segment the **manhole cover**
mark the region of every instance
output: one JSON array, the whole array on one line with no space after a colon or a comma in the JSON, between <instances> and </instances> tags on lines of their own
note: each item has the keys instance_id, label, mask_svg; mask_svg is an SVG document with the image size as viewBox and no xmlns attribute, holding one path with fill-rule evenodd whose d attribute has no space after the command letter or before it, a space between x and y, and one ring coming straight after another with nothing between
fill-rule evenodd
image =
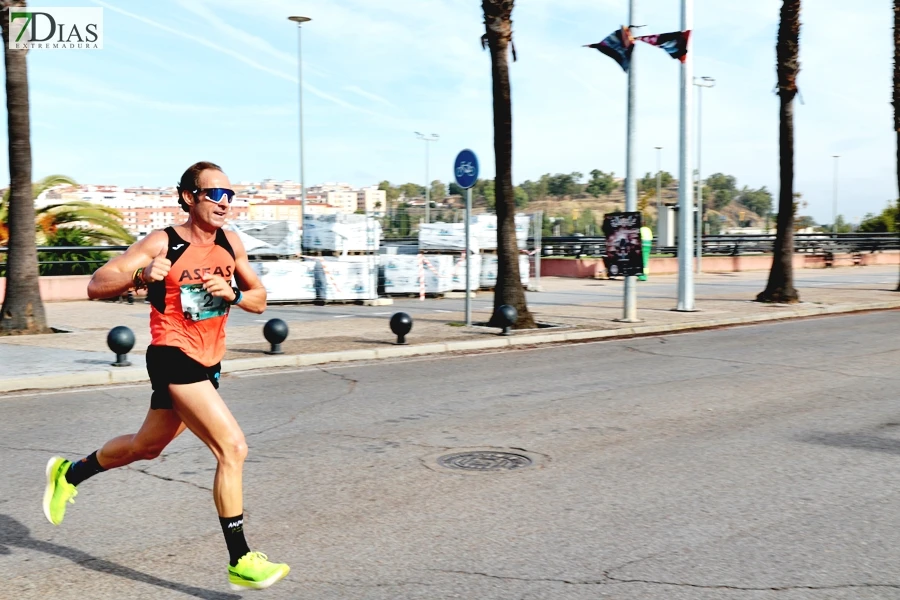
<instances>
[{"instance_id":1,"label":"manhole cover","mask_svg":"<svg viewBox=\"0 0 900 600\"><path fill-rule=\"evenodd\" d=\"M534 463L531 458L520 454L496 451L470 451L451 454L439 457L437 461L441 466L452 469L471 471L505 471L518 469L530 466Z\"/></svg>"}]
</instances>

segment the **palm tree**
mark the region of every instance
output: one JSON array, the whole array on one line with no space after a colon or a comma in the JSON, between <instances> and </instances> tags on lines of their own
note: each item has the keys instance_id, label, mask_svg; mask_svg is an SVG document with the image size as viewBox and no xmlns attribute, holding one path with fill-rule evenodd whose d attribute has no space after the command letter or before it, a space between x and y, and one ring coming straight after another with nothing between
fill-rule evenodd
<instances>
[{"instance_id":1,"label":"palm tree","mask_svg":"<svg viewBox=\"0 0 900 600\"><path fill-rule=\"evenodd\" d=\"M896 152L898 189L900 189L900 0L894 0L893 8L894 12L894 70L893 79L894 87L893 96L894 118L894 124L896 135ZM897 218L898 232L900 232L900 200L898 200L898 207ZM900 280L898 280L898 286L896 291L900 292Z\"/></svg>"},{"instance_id":2,"label":"palm tree","mask_svg":"<svg viewBox=\"0 0 900 600\"><path fill-rule=\"evenodd\" d=\"M498 307L504 305L514 306L518 313L518 318L513 327L519 329L536 327L533 316L527 308L525 292L521 282L518 259L519 253L515 232L515 198L512 180L512 125L509 73L507 54L512 39L512 26L511 15L515 0L482 0L486 31L481 44L490 48L492 67L495 163L496 167L495 194L495 203L497 218L498 252L498 271L494 299L495 314ZM513 46L513 59L515 60L515 50Z\"/></svg>"},{"instance_id":3,"label":"palm tree","mask_svg":"<svg viewBox=\"0 0 900 600\"><path fill-rule=\"evenodd\" d=\"M10 180L9 221L9 234L5 296L0 311L0 333L49 333L44 307L40 295L38 261L35 236L35 216L32 192L32 162L30 138L30 114L26 54L26 50L9 49L9 10L12 3L21 8L27 3L23 0L1 0L0 5L0 21L4 46L8 124L8 148Z\"/></svg>"},{"instance_id":4,"label":"palm tree","mask_svg":"<svg viewBox=\"0 0 900 600\"><path fill-rule=\"evenodd\" d=\"M76 228L81 232L77 239L81 239L84 243L79 245L99 245L103 244L128 245L134 242L134 238L122 225L122 215L116 209L83 201L72 201L64 203L45 206L35 212L37 239L38 245L54 245L49 243L59 229ZM60 185L78 185L73 179L63 175L50 175L33 184L32 189L33 198L37 199L44 191ZM0 200L0 245L7 243L9 229L7 225L9 193L7 189Z\"/></svg>"},{"instance_id":5,"label":"palm tree","mask_svg":"<svg viewBox=\"0 0 900 600\"><path fill-rule=\"evenodd\" d=\"M793 224L795 211L793 189L794 166L793 161L794 146L793 101L797 93L796 79L799 72L799 44L801 0L783 0L776 51L777 57L778 92L780 99L780 184L779 205L773 261L766 289L756 296L756 300L762 302L781 302L794 303L799 301L799 295L793 284L793 247L794 243Z\"/></svg>"}]
</instances>

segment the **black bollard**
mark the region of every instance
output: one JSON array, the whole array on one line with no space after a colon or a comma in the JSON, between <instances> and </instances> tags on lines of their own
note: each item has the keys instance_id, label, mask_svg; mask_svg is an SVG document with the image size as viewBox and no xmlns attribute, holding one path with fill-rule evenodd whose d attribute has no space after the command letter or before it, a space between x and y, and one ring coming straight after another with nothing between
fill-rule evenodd
<instances>
[{"instance_id":1,"label":"black bollard","mask_svg":"<svg viewBox=\"0 0 900 600\"><path fill-rule=\"evenodd\" d=\"M284 354L281 348L281 344L288 336L288 326L283 320L275 318L266 322L263 332L265 338L271 345L271 349L265 354Z\"/></svg>"},{"instance_id":2,"label":"black bollard","mask_svg":"<svg viewBox=\"0 0 900 600\"><path fill-rule=\"evenodd\" d=\"M397 340L396 344L403 345L407 344L405 336L411 331L413 323L412 318L407 313L399 312L393 315L390 320L390 327L392 332L397 336Z\"/></svg>"},{"instance_id":3,"label":"black bollard","mask_svg":"<svg viewBox=\"0 0 900 600\"><path fill-rule=\"evenodd\" d=\"M131 351L135 343L135 337L133 331L129 328L125 326L117 326L110 330L107 337L107 342L108 346L116 355L116 362L112 363L112 366L121 367L131 366L132 363L127 360L127 353Z\"/></svg>"},{"instance_id":4,"label":"black bollard","mask_svg":"<svg viewBox=\"0 0 900 600\"><path fill-rule=\"evenodd\" d=\"M517 311L513 306L507 305L502 305L496 309L492 321L502 328L501 335L507 336L511 335L510 327L517 321L518 315Z\"/></svg>"}]
</instances>

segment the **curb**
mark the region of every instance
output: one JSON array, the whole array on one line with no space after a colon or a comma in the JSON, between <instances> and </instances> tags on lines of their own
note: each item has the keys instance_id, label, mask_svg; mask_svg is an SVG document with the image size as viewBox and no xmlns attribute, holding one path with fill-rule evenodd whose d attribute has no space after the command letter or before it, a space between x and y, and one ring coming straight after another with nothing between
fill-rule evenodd
<instances>
[{"instance_id":1,"label":"curb","mask_svg":"<svg viewBox=\"0 0 900 600\"><path fill-rule=\"evenodd\" d=\"M596 341L738 326L775 321L863 312L900 309L900 300L860 305L840 305L801 307L760 315L731 317L660 325L636 325L632 327L602 330L587 330L541 334L533 333L477 340L466 340L454 342L398 346L385 341L386 347L377 349L362 349L311 354L283 355L226 360L222 362L222 374L263 369L310 366L331 363L367 361L467 351L488 350L510 347L555 343ZM0 380L0 393L33 390L49 390L112 384L149 382L149 378L145 369L140 367L101 370L67 374L22 377Z\"/></svg>"}]
</instances>

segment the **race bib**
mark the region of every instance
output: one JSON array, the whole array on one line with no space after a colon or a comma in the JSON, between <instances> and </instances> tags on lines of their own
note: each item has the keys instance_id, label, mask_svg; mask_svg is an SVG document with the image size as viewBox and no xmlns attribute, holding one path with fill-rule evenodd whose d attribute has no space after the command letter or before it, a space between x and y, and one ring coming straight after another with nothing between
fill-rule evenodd
<instances>
[{"instance_id":1,"label":"race bib","mask_svg":"<svg viewBox=\"0 0 900 600\"><path fill-rule=\"evenodd\" d=\"M223 316L228 312L228 305L224 298L214 296L203 288L203 284L188 284L180 286L180 296L185 318L194 321L199 321L211 318Z\"/></svg>"}]
</instances>

